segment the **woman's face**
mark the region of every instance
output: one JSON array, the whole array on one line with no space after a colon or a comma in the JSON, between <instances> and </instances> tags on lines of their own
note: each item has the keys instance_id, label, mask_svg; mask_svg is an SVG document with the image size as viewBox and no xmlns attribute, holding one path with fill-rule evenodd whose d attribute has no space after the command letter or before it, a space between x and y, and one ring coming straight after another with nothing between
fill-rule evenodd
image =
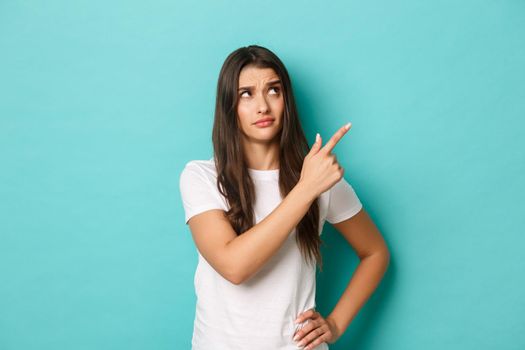
<instances>
[{"instance_id":1,"label":"woman's face","mask_svg":"<svg viewBox=\"0 0 525 350\"><path fill-rule=\"evenodd\" d=\"M253 66L246 66L241 70L239 78L237 114L241 131L246 141L264 143L272 142L281 131L284 107L284 98L282 92L282 86L279 77L272 68L257 68ZM265 119L270 119L270 121L262 122Z\"/></svg>"}]
</instances>

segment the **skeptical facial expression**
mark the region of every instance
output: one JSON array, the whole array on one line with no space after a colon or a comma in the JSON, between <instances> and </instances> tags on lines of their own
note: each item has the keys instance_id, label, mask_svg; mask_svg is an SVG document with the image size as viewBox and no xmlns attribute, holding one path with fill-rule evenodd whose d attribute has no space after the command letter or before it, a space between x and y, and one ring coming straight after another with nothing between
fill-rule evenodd
<instances>
[{"instance_id":1,"label":"skeptical facial expression","mask_svg":"<svg viewBox=\"0 0 525 350\"><path fill-rule=\"evenodd\" d=\"M252 66L246 66L240 71L239 81L237 113L241 132L246 142L268 143L278 140L278 136L282 128L282 123L284 107L284 98L282 92L282 86L279 77L272 68L259 68Z\"/></svg>"}]
</instances>

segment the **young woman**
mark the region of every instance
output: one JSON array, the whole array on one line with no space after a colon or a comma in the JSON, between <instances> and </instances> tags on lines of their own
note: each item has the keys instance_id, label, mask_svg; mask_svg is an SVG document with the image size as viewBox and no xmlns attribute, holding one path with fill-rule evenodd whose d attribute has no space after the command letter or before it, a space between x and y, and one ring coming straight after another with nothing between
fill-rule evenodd
<instances>
[{"instance_id":1,"label":"young woman","mask_svg":"<svg viewBox=\"0 0 525 350\"><path fill-rule=\"evenodd\" d=\"M194 160L187 163L180 176L180 187L186 222L189 226L198 251L198 264L194 280L197 298L192 344L192 350L257 350L326 349L340 337L381 280L389 261L389 252L380 233L365 211L351 186L343 177L343 170L332 152L336 144L350 128L350 122L338 130L323 147L319 134L310 150L300 123L288 73L280 59L268 49L253 45L235 50L225 59L218 81L213 137L214 157L207 160ZM325 221L333 224L355 250L361 260L348 286L332 312L325 318L315 310L315 275L317 263L322 268L320 235Z\"/></svg>"}]
</instances>

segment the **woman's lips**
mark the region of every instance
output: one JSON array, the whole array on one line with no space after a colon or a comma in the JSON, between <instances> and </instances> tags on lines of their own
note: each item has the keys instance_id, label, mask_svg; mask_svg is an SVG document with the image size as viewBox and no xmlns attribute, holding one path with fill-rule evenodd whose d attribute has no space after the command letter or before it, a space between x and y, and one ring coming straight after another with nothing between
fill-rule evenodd
<instances>
[{"instance_id":1,"label":"woman's lips","mask_svg":"<svg viewBox=\"0 0 525 350\"><path fill-rule=\"evenodd\" d=\"M270 119L271 120L259 121L261 122L256 122L255 125L256 126L260 128L267 127L273 124L274 122L274 120Z\"/></svg>"}]
</instances>

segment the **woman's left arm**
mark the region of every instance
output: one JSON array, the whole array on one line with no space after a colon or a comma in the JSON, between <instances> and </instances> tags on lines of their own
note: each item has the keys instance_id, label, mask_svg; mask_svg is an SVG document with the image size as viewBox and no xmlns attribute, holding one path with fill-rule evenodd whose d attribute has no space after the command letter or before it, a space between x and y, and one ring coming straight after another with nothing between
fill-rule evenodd
<instances>
[{"instance_id":1,"label":"woman's left arm","mask_svg":"<svg viewBox=\"0 0 525 350\"><path fill-rule=\"evenodd\" d=\"M330 314L325 320L330 329L331 339L323 339L329 343L334 343L345 331L358 312L374 292L387 269L390 259L390 254L384 239L364 208L352 217L333 225L349 243L359 257L360 261L343 294ZM316 346L315 336L309 337L310 327L306 327L296 333L303 339L305 345ZM319 325L323 323L319 314L313 310L309 310L298 317L300 323L309 318L317 318ZM316 327L312 324L312 328Z\"/></svg>"},{"instance_id":2,"label":"woman's left arm","mask_svg":"<svg viewBox=\"0 0 525 350\"><path fill-rule=\"evenodd\" d=\"M327 319L332 320L341 336L359 311L373 293L377 287L387 269L390 259L390 254L386 244L380 232L364 208L351 218L333 225L349 243L359 257L360 261L352 277L343 294Z\"/></svg>"}]
</instances>

